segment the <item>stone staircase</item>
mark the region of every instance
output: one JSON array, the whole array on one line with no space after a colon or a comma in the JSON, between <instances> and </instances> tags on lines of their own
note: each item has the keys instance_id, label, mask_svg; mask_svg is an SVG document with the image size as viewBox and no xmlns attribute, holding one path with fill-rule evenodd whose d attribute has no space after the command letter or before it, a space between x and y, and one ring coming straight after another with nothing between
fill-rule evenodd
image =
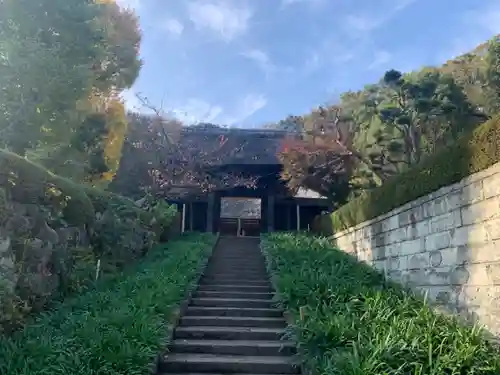
<instances>
[{"instance_id":1,"label":"stone staircase","mask_svg":"<svg viewBox=\"0 0 500 375\"><path fill-rule=\"evenodd\" d=\"M273 290L266 272L264 260L260 251L258 238L229 237L220 239L216 247L198 286L174 331L173 341L169 352L159 363L159 374L300 374L294 343L282 339L286 325L281 310L274 308L272 301Z\"/></svg>"}]
</instances>

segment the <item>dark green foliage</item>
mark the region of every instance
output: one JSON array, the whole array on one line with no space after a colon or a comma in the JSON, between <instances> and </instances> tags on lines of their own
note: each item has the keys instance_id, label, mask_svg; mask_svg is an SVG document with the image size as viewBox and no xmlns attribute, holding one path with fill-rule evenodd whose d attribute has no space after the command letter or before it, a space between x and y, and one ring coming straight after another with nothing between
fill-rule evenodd
<instances>
[{"instance_id":1,"label":"dark green foliage","mask_svg":"<svg viewBox=\"0 0 500 375\"><path fill-rule=\"evenodd\" d=\"M382 186L363 194L342 207L329 216L322 216L316 219L314 229L326 235L343 230L388 212L398 207L430 193L440 188L457 182L471 174L487 168L500 160L500 115L481 125L471 133L464 136L454 144L427 158L419 165L389 180Z\"/></svg>"},{"instance_id":2,"label":"dark green foliage","mask_svg":"<svg viewBox=\"0 0 500 375\"><path fill-rule=\"evenodd\" d=\"M491 40L488 45L488 52L486 56L487 65L486 74L486 82L487 100L488 110L497 113L500 111L500 36L497 36Z\"/></svg>"},{"instance_id":3,"label":"dark green foliage","mask_svg":"<svg viewBox=\"0 0 500 375\"><path fill-rule=\"evenodd\" d=\"M293 332L297 337L301 354L312 374L349 375L458 375L464 374L491 375L500 374L500 350L483 338L481 330L462 326L456 318L434 313L431 307L418 298L394 284L385 281L383 276L365 264L331 246L327 240L304 235L273 234L266 237L263 245L269 268L278 291L279 301L292 315L295 320ZM299 308L303 311L304 319L300 319Z\"/></svg>"},{"instance_id":4,"label":"dark green foliage","mask_svg":"<svg viewBox=\"0 0 500 375\"><path fill-rule=\"evenodd\" d=\"M214 235L205 234L186 236L167 245L159 246L148 254L147 258L133 270L117 275L84 294L66 301L38 318L35 322L10 338L0 338L0 373L12 375L73 375L150 374L156 354L165 349L168 323L174 308L181 302L187 288L194 279L203 260L207 258L215 240Z\"/></svg>"},{"instance_id":5,"label":"dark green foliage","mask_svg":"<svg viewBox=\"0 0 500 375\"><path fill-rule=\"evenodd\" d=\"M0 186L4 188L9 196L14 201L22 203L31 203L50 208L54 216L58 216L70 225L91 225L95 218L93 205L89 198L85 193L81 185L78 185L69 180L53 174L39 165L8 151L0 149Z\"/></svg>"}]
</instances>

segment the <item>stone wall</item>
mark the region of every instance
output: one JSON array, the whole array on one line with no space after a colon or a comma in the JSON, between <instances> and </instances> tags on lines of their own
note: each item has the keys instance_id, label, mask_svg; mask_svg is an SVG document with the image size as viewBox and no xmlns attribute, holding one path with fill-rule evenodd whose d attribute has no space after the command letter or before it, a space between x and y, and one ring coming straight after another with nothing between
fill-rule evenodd
<instances>
[{"instance_id":1,"label":"stone wall","mask_svg":"<svg viewBox=\"0 0 500 375\"><path fill-rule=\"evenodd\" d=\"M500 335L500 162L486 170L472 175L458 183L441 189L376 218L334 235L338 247L381 270L391 279L425 293L430 300L446 310L460 315L470 321L478 321L496 336Z\"/></svg>"}]
</instances>

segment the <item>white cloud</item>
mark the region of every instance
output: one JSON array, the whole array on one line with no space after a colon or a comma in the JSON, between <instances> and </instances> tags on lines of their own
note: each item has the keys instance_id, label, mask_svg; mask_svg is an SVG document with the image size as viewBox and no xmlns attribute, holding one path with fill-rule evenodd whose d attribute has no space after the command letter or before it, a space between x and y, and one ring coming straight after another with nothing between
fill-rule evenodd
<instances>
[{"instance_id":1,"label":"white cloud","mask_svg":"<svg viewBox=\"0 0 500 375\"><path fill-rule=\"evenodd\" d=\"M458 25L461 30L466 29L467 33L458 38L453 38L448 47L437 55L438 61L446 61L464 54L470 51L495 35L500 34L500 4L496 1L490 1L472 11L466 12L462 17L462 22Z\"/></svg>"},{"instance_id":2,"label":"white cloud","mask_svg":"<svg viewBox=\"0 0 500 375\"><path fill-rule=\"evenodd\" d=\"M361 33L363 34L377 28L384 22L384 18L378 17L371 15L370 16L366 15L348 15L345 19L345 24L348 29L357 33Z\"/></svg>"},{"instance_id":3,"label":"white cloud","mask_svg":"<svg viewBox=\"0 0 500 375\"><path fill-rule=\"evenodd\" d=\"M190 19L198 30L206 29L214 33L227 42L243 34L247 31L253 12L247 5L243 5L242 2L217 0L194 0L189 3L187 8Z\"/></svg>"},{"instance_id":4,"label":"white cloud","mask_svg":"<svg viewBox=\"0 0 500 375\"><path fill-rule=\"evenodd\" d=\"M284 7L297 4L304 4L310 6L316 7L316 6L325 4L326 2L326 0L282 0L281 4Z\"/></svg>"},{"instance_id":5,"label":"white cloud","mask_svg":"<svg viewBox=\"0 0 500 375\"><path fill-rule=\"evenodd\" d=\"M267 53L261 50L257 49L252 49L241 53L242 56L255 62L259 67L261 69L268 75L274 71L275 67Z\"/></svg>"},{"instance_id":6,"label":"white cloud","mask_svg":"<svg viewBox=\"0 0 500 375\"><path fill-rule=\"evenodd\" d=\"M368 69L374 69L380 67L382 67L388 63L392 58L392 54L387 51L383 50L379 50L375 52L375 53L373 61L369 64Z\"/></svg>"},{"instance_id":7,"label":"white cloud","mask_svg":"<svg viewBox=\"0 0 500 375\"><path fill-rule=\"evenodd\" d=\"M161 27L173 36L177 37L181 35L182 34L184 30L184 26L181 22L174 18L169 18L162 23Z\"/></svg>"},{"instance_id":8,"label":"white cloud","mask_svg":"<svg viewBox=\"0 0 500 375\"><path fill-rule=\"evenodd\" d=\"M466 24L484 32L488 32L492 36L500 33L500 4L496 1L489 1L485 6L479 7L475 10L471 12L468 12L464 15L463 20L464 24Z\"/></svg>"},{"instance_id":9,"label":"white cloud","mask_svg":"<svg viewBox=\"0 0 500 375\"><path fill-rule=\"evenodd\" d=\"M186 103L173 109L169 111L171 113L177 118L187 124L193 124L201 122L214 122L217 118L223 111L222 107L218 105L213 105L201 99L197 98L188 99Z\"/></svg>"},{"instance_id":10,"label":"white cloud","mask_svg":"<svg viewBox=\"0 0 500 375\"><path fill-rule=\"evenodd\" d=\"M355 36L363 36L376 29L377 29L389 21L399 13L418 0L387 0L377 3L377 8L374 10L367 10L365 14L352 14L345 17L345 22L344 26L349 33Z\"/></svg>"},{"instance_id":11,"label":"white cloud","mask_svg":"<svg viewBox=\"0 0 500 375\"><path fill-rule=\"evenodd\" d=\"M137 9L136 10L140 8L142 4L142 0L116 0L116 3L122 7L133 9Z\"/></svg>"},{"instance_id":12,"label":"white cloud","mask_svg":"<svg viewBox=\"0 0 500 375\"><path fill-rule=\"evenodd\" d=\"M143 111L143 107L136 95L136 93L131 89L130 89L123 91L120 95L121 99L124 101L125 107L128 111L135 112L141 112Z\"/></svg>"},{"instance_id":13,"label":"white cloud","mask_svg":"<svg viewBox=\"0 0 500 375\"><path fill-rule=\"evenodd\" d=\"M230 126L236 126L248 118L267 105L267 100L264 95L260 94L249 94L244 97L236 107L233 113L228 116L224 116L221 120L221 123L226 124Z\"/></svg>"},{"instance_id":14,"label":"white cloud","mask_svg":"<svg viewBox=\"0 0 500 375\"><path fill-rule=\"evenodd\" d=\"M262 94L247 94L236 103L232 110L226 110L220 105L210 103L202 99L196 98L190 98L185 103L166 110L166 112L172 115L187 124L194 124L202 122L210 122L230 126L236 126L246 119L251 116L264 107L267 103L267 99Z\"/></svg>"},{"instance_id":15,"label":"white cloud","mask_svg":"<svg viewBox=\"0 0 500 375\"><path fill-rule=\"evenodd\" d=\"M356 55L355 50L359 46L348 46L339 41L339 39L335 36L329 36L331 37L326 37L317 45L307 53L308 56L300 69L301 73L305 75L313 73L322 67L328 64L344 64L354 59Z\"/></svg>"}]
</instances>

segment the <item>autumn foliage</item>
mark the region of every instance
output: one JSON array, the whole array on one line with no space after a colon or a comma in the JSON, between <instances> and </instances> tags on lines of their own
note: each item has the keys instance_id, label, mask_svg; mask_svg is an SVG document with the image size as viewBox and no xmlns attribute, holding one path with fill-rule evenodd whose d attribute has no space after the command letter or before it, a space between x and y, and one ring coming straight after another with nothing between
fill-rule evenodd
<instances>
[{"instance_id":1,"label":"autumn foliage","mask_svg":"<svg viewBox=\"0 0 500 375\"><path fill-rule=\"evenodd\" d=\"M153 115L141 115L135 114L130 116L130 131L125 147L121 167L113 184L115 189L124 192L134 186L135 191L127 193L141 195L140 191L147 191L159 196L174 198L188 194L201 194L209 191L240 186L251 188L256 186L258 176L242 171L229 170L224 167L229 162L245 159L247 150L252 147L245 137L238 136L237 132L227 132L221 135L220 127L210 124L202 124L185 128L181 122L165 116ZM133 185L131 179L135 181Z\"/></svg>"}]
</instances>

